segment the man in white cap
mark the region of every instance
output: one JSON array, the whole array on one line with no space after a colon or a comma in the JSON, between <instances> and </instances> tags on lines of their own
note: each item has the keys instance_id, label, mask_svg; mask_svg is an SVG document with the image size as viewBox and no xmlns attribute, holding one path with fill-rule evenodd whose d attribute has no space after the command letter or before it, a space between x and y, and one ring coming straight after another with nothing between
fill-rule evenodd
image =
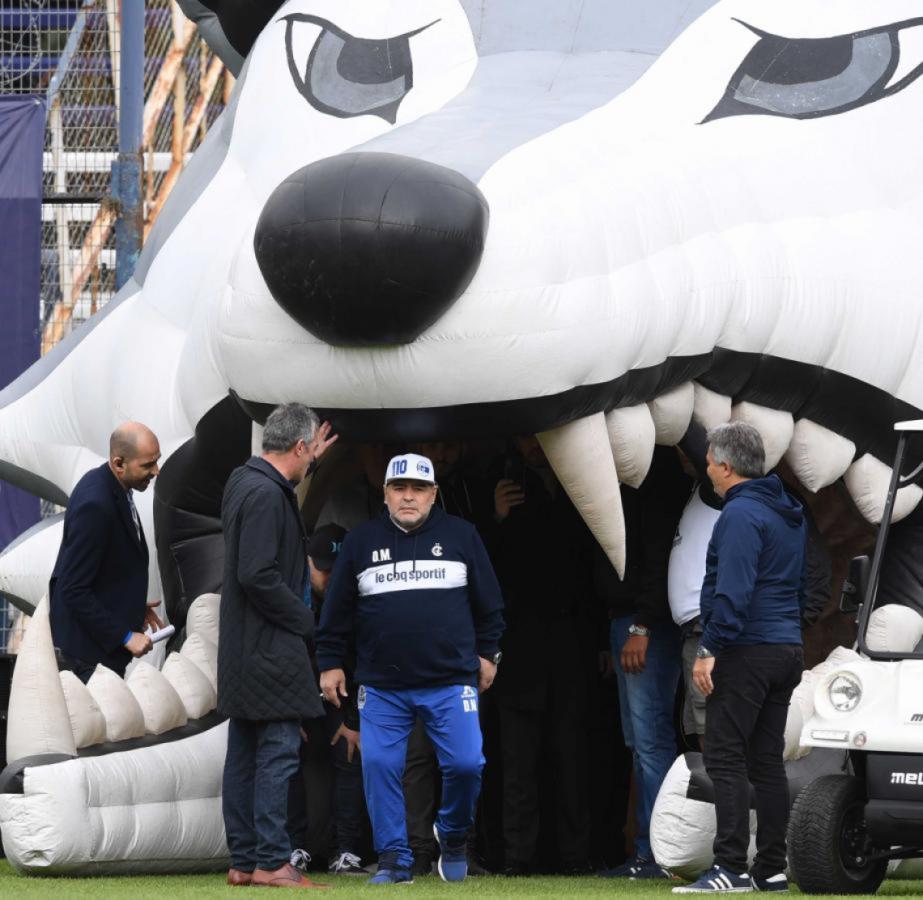
<instances>
[{"instance_id":1,"label":"man in white cap","mask_svg":"<svg viewBox=\"0 0 923 900\"><path fill-rule=\"evenodd\" d=\"M324 698L338 707L347 690L343 665L351 640L355 637L365 792L380 864L372 883L393 884L412 882L413 857L408 844L402 780L408 738L419 715L436 750L443 778L443 796L434 831L442 853L437 868L444 881L462 881L467 875L466 835L472 823L484 762L478 713L478 693L492 684L500 658L499 644L503 629L502 600L497 580L482 542L473 525L434 506L437 493L433 464L428 458L410 453L394 457L387 466L384 488L386 508L378 518L352 529L345 539L329 583L316 642Z\"/></svg>"}]
</instances>

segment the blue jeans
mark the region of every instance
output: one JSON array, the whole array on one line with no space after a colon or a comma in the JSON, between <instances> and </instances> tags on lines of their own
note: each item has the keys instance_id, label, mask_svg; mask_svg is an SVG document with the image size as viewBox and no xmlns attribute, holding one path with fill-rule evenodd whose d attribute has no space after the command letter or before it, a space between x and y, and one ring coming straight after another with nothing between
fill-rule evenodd
<instances>
[{"instance_id":1,"label":"blue jeans","mask_svg":"<svg viewBox=\"0 0 923 900\"><path fill-rule=\"evenodd\" d=\"M649 836L651 812L661 785L677 754L677 745L673 717L675 700L682 662L682 642L680 630L671 622L661 624L651 630L644 670L639 674L625 674L619 663L622 647L628 637L628 629L635 617L630 615L611 620L610 636L618 683L622 729L626 746L632 749L636 790L636 855L645 859L653 859Z\"/></svg>"},{"instance_id":2,"label":"blue jeans","mask_svg":"<svg viewBox=\"0 0 923 900\"><path fill-rule=\"evenodd\" d=\"M298 720L260 722L231 718L228 723L228 743L223 779L223 814L232 867L249 873L256 868L273 871L288 863L292 849L286 827L289 781L299 767L300 725Z\"/></svg>"},{"instance_id":3,"label":"blue jeans","mask_svg":"<svg viewBox=\"0 0 923 900\"><path fill-rule=\"evenodd\" d=\"M402 780L409 736L419 715L435 750L443 781L442 802L435 822L442 839L451 845L464 844L473 821L484 762L478 710L479 699L475 688L463 685L401 690L385 690L368 687L360 688L359 702L361 723L363 771L366 798L380 867L386 862L398 869L411 869L413 858L408 842Z\"/></svg>"}]
</instances>

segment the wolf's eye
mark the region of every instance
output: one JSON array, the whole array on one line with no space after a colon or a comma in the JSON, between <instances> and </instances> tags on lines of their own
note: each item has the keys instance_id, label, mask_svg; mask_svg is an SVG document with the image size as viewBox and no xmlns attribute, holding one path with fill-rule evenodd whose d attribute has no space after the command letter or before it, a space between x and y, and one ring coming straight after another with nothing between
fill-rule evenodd
<instances>
[{"instance_id":1,"label":"wolf's eye","mask_svg":"<svg viewBox=\"0 0 923 900\"><path fill-rule=\"evenodd\" d=\"M790 39L768 33L741 22L760 38L732 77L723 97L703 121L738 115L772 115L802 119L836 114L868 104L901 90L923 73L923 54L920 50L923 36L923 17L853 34L817 39ZM915 60L909 59L911 46L917 51ZM901 60L905 48L909 60Z\"/></svg>"},{"instance_id":2,"label":"wolf's eye","mask_svg":"<svg viewBox=\"0 0 923 900\"><path fill-rule=\"evenodd\" d=\"M281 18L286 24L285 38L288 66L296 88L314 108L321 112L343 118L365 115L376 115L394 124L400 104L413 85L413 70L409 39L429 27L434 21L419 29L391 38L375 40L356 38L326 20L306 14L292 14ZM298 30L312 27L318 33L305 59L299 51Z\"/></svg>"}]
</instances>

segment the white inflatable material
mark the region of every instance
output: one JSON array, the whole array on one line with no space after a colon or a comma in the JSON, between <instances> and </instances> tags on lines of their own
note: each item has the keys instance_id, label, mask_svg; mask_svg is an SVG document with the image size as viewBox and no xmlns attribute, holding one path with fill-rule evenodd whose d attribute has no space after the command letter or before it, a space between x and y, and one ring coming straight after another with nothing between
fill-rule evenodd
<instances>
[{"instance_id":1,"label":"white inflatable material","mask_svg":"<svg viewBox=\"0 0 923 900\"><path fill-rule=\"evenodd\" d=\"M214 593L206 593L196 598L190 606L187 613L186 626L187 635L198 634L216 646L219 641L219 626L220 594Z\"/></svg>"},{"instance_id":2,"label":"white inflatable material","mask_svg":"<svg viewBox=\"0 0 923 900\"><path fill-rule=\"evenodd\" d=\"M694 389L691 381L661 395L648 403L655 428L656 444L671 446L679 442L687 430L692 417L694 402Z\"/></svg>"},{"instance_id":3,"label":"white inflatable material","mask_svg":"<svg viewBox=\"0 0 923 900\"><path fill-rule=\"evenodd\" d=\"M655 428L651 412L646 404L640 404L635 406L615 409L606 414L605 419L613 456L619 481L634 488L638 488L648 473L652 461L655 445Z\"/></svg>"},{"instance_id":4,"label":"white inflatable material","mask_svg":"<svg viewBox=\"0 0 923 900\"><path fill-rule=\"evenodd\" d=\"M50 578L63 534L63 513L42 520L20 536L3 550L0 571L0 592L10 598L16 598L15 604L30 614L47 592Z\"/></svg>"},{"instance_id":5,"label":"white inflatable material","mask_svg":"<svg viewBox=\"0 0 923 900\"><path fill-rule=\"evenodd\" d=\"M576 421L557 429L536 435L551 466L572 502L596 537L620 578L624 576L626 561L625 530L619 483L604 415L600 413Z\"/></svg>"},{"instance_id":6,"label":"white inflatable material","mask_svg":"<svg viewBox=\"0 0 923 900\"><path fill-rule=\"evenodd\" d=\"M160 671L141 660L134 668L126 680L129 689L137 701L143 715L145 731L149 734L159 735L174 728L184 726L187 722L186 708L179 694Z\"/></svg>"},{"instance_id":7,"label":"white inflatable material","mask_svg":"<svg viewBox=\"0 0 923 900\"><path fill-rule=\"evenodd\" d=\"M6 757L8 761L40 754L57 754L76 755L76 749L67 706L56 663L50 627L47 598L41 598L22 641L13 674L8 712L9 723L6 744Z\"/></svg>"},{"instance_id":8,"label":"white inflatable material","mask_svg":"<svg viewBox=\"0 0 923 900\"><path fill-rule=\"evenodd\" d=\"M697 383L693 383L694 396L693 419L707 430L731 420L732 401L730 397L713 391Z\"/></svg>"},{"instance_id":9,"label":"white inflatable material","mask_svg":"<svg viewBox=\"0 0 923 900\"><path fill-rule=\"evenodd\" d=\"M873 524L880 524L883 516L886 499L892 473L891 468L869 454L864 454L845 471L844 480L851 496L861 514ZM892 522L897 522L912 512L923 498L923 488L915 484L911 484L899 489L895 501L892 518Z\"/></svg>"},{"instance_id":10,"label":"white inflatable material","mask_svg":"<svg viewBox=\"0 0 923 900\"><path fill-rule=\"evenodd\" d=\"M189 738L142 749L25 768L23 794L0 794L0 824L6 856L17 871L50 875L171 873L222 870L228 863L221 805L222 776L228 729L224 724Z\"/></svg>"},{"instance_id":11,"label":"white inflatable material","mask_svg":"<svg viewBox=\"0 0 923 900\"><path fill-rule=\"evenodd\" d=\"M838 646L833 649L824 661L813 667L809 672L816 682L821 679L831 672L861 658L855 649L843 646Z\"/></svg>"},{"instance_id":12,"label":"white inflatable material","mask_svg":"<svg viewBox=\"0 0 923 900\"><path fill-rule=\"evenodd\" d=\"M189 634L179 651L181 655L192 662L205 674L213 688L217 691L217 646L199 633Z\"/></svg>"},{"instance_id":13,"label":"white inflatable material","mask_svg":"<svg viewBox=\"0 0 923 900\"><path fill-rule=\"evenodd\" d=\"M86 685L71 671L61 671L60 679L66 702L75 744L77 749L104 742L106 738L106 723L102 712Z\"/></svg>"},{"instance_id":14,"label":"white inflatable material","mask_svg":"<svg viewBox=\"0 0 923 900\"><path fill-rule=\"evenodd\" d=\"M912 652L923 637L923 618L914 609L898 604L887 604L874 610L870 615L866 635L866 643L869 649L875 651Z\"/></svg>"},{"instance_id":15,"label":"white inflatable material","mask_svg":"<svg viewBox=\"0 0 923 900\"><path fill-rule=\"evenodd\" d=\"M807 722L814 713L814 691L817 675L812 671L808 670L802 673L802 678L798 686L793 691L790 706L799 706L802 722ZM809 752L809 748L800 748L805 752Z\"/></svg>"},{"instance_id":16,"label":"white inflatable material","mask_svg":"<svg viewBox=\"0 0 923 900\"><path fill-rule=\"evenodd\" d=\"M87 687L102 712L106 722L106 740L112 742L141 737L145 734L144 716L139 704L123 679L106 667L98 665L87 683Z\"/></svg>"},{"instance_id":17,"label":"white inflatable material","mask_svg":"<svg viewBox=\"0 0 923 900\"><path fill-rule=\"evenodd\" d=\"M791 442L785 454L785 459L800 482L811 492L816 492L831 484L844 475L855 457L856 448L853 442L807 419L800 419L795 424Z\"/></svg>"},{"instance_id":18,"label":"white inflatable material","mask_svg":"<svg viewBox=\"0 0 923 900\"><path fill-rule=\"evenodd\" d=\"M679 877L693 880L713 864L713 843L716 830L715 808L712 803L687 798L691 774L684 756L679 755L669 770L658 793L651 816L650 839L653 854L658 863ZM755 813L751 810L750 819L751 838L747 857L751 862L755 855L755 840L756 822Z\"/></svg>"},{"instance_id":19,"label":"white inflatable material","mask_svg":"<svg viewBox=\"0 0 923 900\"><path fill-rule=\"evenodd\" d=\"M765 452L765 472L769 471L779 463L790 444L794 433L794 422L791 413L773 409L746 402L735 405L732 410L732 420L745 422L753 426L761 434Z\"/></svg>"},{"instance_id":20,"label":"white inflatable material","mask_svg":"<svg viewBox=\"0 0 923 900\"><path fill-rule=\"evenodd\" d=\"M216 707L217 699L216 692L207 675L191 660L174 651L167 658L161 671L163 675L179 696L189 719L196 719L205 715Z\"/></svg>"},{"instance_id":21,"label":"white inflatable material","mask_svg":"<svg viewBox=\"0 0 923 900\"><path fill-rule=\"evenodd\" d=\"M804 723L803 713L800 704L796 702L790 702L785 726L783 760L788 761L800 758L810 751L806 748L800 748L800 739Z\"/></svg>"}]
</instances>

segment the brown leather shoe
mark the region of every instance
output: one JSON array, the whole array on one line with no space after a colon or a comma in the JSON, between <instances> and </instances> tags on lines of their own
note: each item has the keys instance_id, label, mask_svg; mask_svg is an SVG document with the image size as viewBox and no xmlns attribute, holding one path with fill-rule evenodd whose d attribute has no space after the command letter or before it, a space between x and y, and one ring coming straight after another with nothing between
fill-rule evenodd
<instances>
[{"instance_id":1,"label":"brown leather shoe","mask_svg":"<svg viewBox=\"0 0 923 900\"><path fill-rule=\"evenodd\" d=\"M255 869L252 876L251 885L256 886L284 887L293 888L318 888L322 889L329 888L329 884L314 882L304 876L302 872L290 864L286 864L274 871L269 871L258 868Z\"/></svg>"},{"instance_id":2,"label":"brown leather shoe","mask_svg":"<svg viewBox=\"0 0 923 900\"><path fill-rule=\"evenodd\" d=\"M228 869L227 882L228 885L237 886L249 886L252 881L252 874L244 871L233 868Z\"/></svg>"}]
</instances>

